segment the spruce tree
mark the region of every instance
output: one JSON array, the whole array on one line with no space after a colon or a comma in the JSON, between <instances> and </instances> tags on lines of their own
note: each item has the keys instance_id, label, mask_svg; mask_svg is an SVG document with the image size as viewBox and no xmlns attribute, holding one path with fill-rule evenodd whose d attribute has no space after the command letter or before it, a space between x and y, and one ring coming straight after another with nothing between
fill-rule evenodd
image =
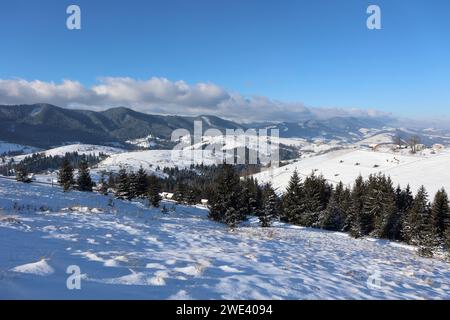
<instances>
[{"instance_id":1,"label":"spruce tree","mask_svg":"<svg viewBox=\"0 0 450 320\"><path fill-rule=\"evenodd\" d=\"M142 165L139 170L138 170L136 174L135 191L136 197L141 198L145 196L147 192L148 186L148 176L146 172L143 168Z\"/></svg>"},{"instance_id":2,"label":"spruce tree","mask_svg":"<svg viewBox=\"0 0 450 320\"><path fill-rule=\"evenodd\" d=\"M130 172L128 176L129 186L129 192L128 196L129 200L133 199L137 197L138 187L138 180L137 176L134 172Z\"/></svg>"},{"instance_id":3,"label":"spruce tree","mask_svg":"<svg viewBox=\"0 0 450 320\"><path fill-rule=\"evenodd\" d=\"M396 232L397 207L395 201L395 192L392 186L391 180L382 175L370 177L364 204L364 214L367 220L368 225L364 226L364 234L371 234L380 238L393 238Z\"/></svg>"},{"instance_id":4,"label":"spruce tree","mask_svg":"<svg viewBox=\"0 0 450 320\"><path fill-rule=\"evenodd\" d=\"M108 187L108 188L115 189L116 189L116 180L114 174L111 172L109 172L108 179L108 183L107 181Z\"/></svg>"},{"instance_id":5,"label":"spruce tree","mask_svg":"<svg viewBox=\"0 0 450 320\"><path fill-rule=\"evenodd\" d=\"M225 163L222 167L220 172L215 181L215 190L210 203L210 212L209 217L214 220L224 222L232 228L234 228L245 218L243 206L241 202L241 198L242 190L239 177L232 166Z\"/></svg>"},{"instance_id":6,"label":"spruce tree","mask_svg":"<svg viewBox=\"0 0 450 320\"><path fill-rule=\"evenodd\" d=\"M90 175L90 172L87 161L81 161L79 165L78 171L77 182L77 187L79 191L90 192L92 192L93 186L93 182Z\"/></svg>"},{"instance_id":7,"label":"spruce tree","mask_svg":"<svg viewBox=\"0 0 450 320\"><path fill-rule=\"evenodd\" d=\"M243 208L245 215L258 215L257 208L258 210L258 202L257 204L258 198L258 190L259 186L257 185L257 181L252 177L248 178L246 178L242 183L242 198Z\"/></svg>"},{"instance_id":8,"label":"spruce tree","mask_svg":"<svg viewBox=\"0 0 450 320\"><path fill-rule=\"evenodd\" d=\"M343 213L341 207L341 201L343 197L343 193L344 191L342 182L340 183L332 194L330 200L326 209L321 211L319 215L319 226L324 229L329 230L336 231L340 231L343 227L344 221Z\"/></svg>"},{"instance_id":9,"label":"spruce tree","mask_svg":"<svg viewBox=\"0 0 450 320\"><path fill-rule=\"evenodd\" d=\"M180 204L183 204L187 202L187 187L182 181L178 181L176 186L175 191L173 196L173 200Z\"/></svg>"},{"instance_id":10,"label":"spruce tree","mask_svg":"<svg viewBox=\"0 0 450 320\"><path fill-rule=\"evenodd\" d=\"M31 183L31 179L29 178L29 174L27 169L26 167L22 165L18 165L15 169L16 175L16 180L19 182L27 183Z\"/></svg>"},{"instance_id":11,"label":"spruce tree","mask_svg":"<svg viewBox=\"0 0 450 320\"><path fill-rule=\"evenodd\" d=\"M300 224L302 220L302 217L305 211L303 191L303 185L296 169L290 179L287 189L283 197L283 220L290 223L296 224Z\"/></svg>"},{"instance_id":12,"label":"spruce tree","mask_svg":"<svg viewBox=\"0 0 450 320\"><path fill-rule=\"evenodd\" d=\"M147 193L147 195L149 202L153 207L158 208L161 200L162 200L162 198L160 194L161 192L161 186L158 178L154 176L150 176L148 180L149 181L148 185L149 185Z\"/></svg>"},{"instance_id":13,"label":"spruce tree","mask_svg":"<svg viewBox=\"0 0 450 320\"><path fill-rule=\"evenodd\" d=\"M441 188L436 194L432 206L432 210L431 208L433 222L437 237L441 243L444 242L445 237L445 233L449 228L450 216L449 201L448 196L445 190Z\"/></svg>"},{"instance_id":14,"label":"spruce tree","mask_svg":"<svg viewBox=\"0 0 450 320\"><path fill-rule=\"evenodd\" d=\"M58 173L58 182L63 188L64 192L66 192L71 189L74 185L75 184L74 177L74 170L69 161L66 157L63 161L62 165Z\"/></svg>"},{"instance_id":15,"label":"spruce tree","mask_svg":"<svg viewBox=\"0 0 450 320\"><path fill-rule=\"evenodd\" d=\"M433 255L433 251L436 244L436 236L433 224L430 207L428 201L428 195L423 185L418 191L414 199L412 207L409 212L404 227L404 236L410 244L418 246L418 251L421 256L429 257Z\"/></svg>"},{"instance_id":16,"label":"spruce tree","mask_svg":"<svg viewBox=\"0 0 450 320\"><path fill-rule=\"evenodd\" d=\"M198 200L198 192L194 186L188 186L186 190L185 197L186 204L193 205L197 204Z\"/></svg>"},{"instance_id":17,"label":"spruce tree","mask_svg":"<svg viewBox=\"0 0 450 320\"><path fill-rule=\"evenodd\" d=\"M348 217L349 217L352 204L351 194L351 190L347 187L342 186L343 190L340 197L339 204L340 211L342 218L342 225L340 231L348 232L350 226L347 224L349 220Z\"/></svg>"},{"instance_id":18,"label":"spruce tree","mask_svg":"<svg viewBox=\"0 0 450 320\"><path fill-rule=\"evenodd\" d=\"M280 206L279 199L270 183L263 188L263 207L259 216L260 223L262 227L270 227L272 223L279 215Z\"/></svg>"},{"instance_id":19,"label":"spruce tree","mask_svg":"<svg viewBox=\"0 0 450 320\"><path fill-rule=\"evenodd\" d=\"M365 198L366 186L363 178L360 175L355 181L351 194L352 204L346 219L346 227L349 231L350 235L356 238L363 236L362 226Z\"/></svg>"},{"instance_id":20,"label":"spruce tree","mask_svg":"<svg viewBox=\"0 0 450 320\"><path fill-rule=\"evenodd\" d=\"M314 173L306 178L303 184L303 199L304 211L305 211L300 220L300 224L304 226L311 227L316 226L318 219L319 213L325 209L324 203L321 198L323 193L325 192L325 180L321 177L316 177Z\"/></svg>"},{"instance_id":21,"label":"spruce tree","mask_svg":"<svg viewBox=\"0 0 450 320\"><path fill-rule=\"evenodd\" d=\"M130 182L128 174L126 170L127 169L121 168L119 171L115 184L116 186L116 197L119 199L126 200L130 200L132 199L132 195L130 191Z\"/></svg>"},{"instance_id":22,"label":"spruce tree","mask_svg":"<svg viewBox=\"0 0 450 320\"><path fill-rule=\"evenodd\" d=\"M105 175L106 175L104 171L101 171L100 175L98 188L98 192L103 195L107 195L108 193L108 182L107 184L106 179Z\"/></svg>"},{"instance_id":23,"label":"spruce tree","mask_svg":"<svg viewBox=\"0 0 450 320\"><path fill-rule=\"evenodd\" d=\"M235 229L238 225L241 220L241 213L233 207L229 207L231 208L226 209L224 216L224 221L230 228L231 229Z\"/></svg>"},{"instance_id":24,"label":"spruce tree","mask_svg":"<svg viewBox=\"0 0 450 320\"><path fill-rule=\"evenodd\" d=\"M394 239L404 241L404 236L403 231L406 219L409 212L412 206L414 197L411 192L409 183L406 188L406 189L402 190L400 186L397 187L396 192L397 219L396 223L395 232L396 233Z\"/></svg>"}]
</instances>

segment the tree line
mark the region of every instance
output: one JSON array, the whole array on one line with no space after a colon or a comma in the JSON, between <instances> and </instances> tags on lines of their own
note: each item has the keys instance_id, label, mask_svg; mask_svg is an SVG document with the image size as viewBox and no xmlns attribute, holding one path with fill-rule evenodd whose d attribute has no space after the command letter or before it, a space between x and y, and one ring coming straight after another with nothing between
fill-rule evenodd
<instances>
[{"instance_id":1,"label":"tree line","mask_svg":"<svg viewBox=\"0 0 450 320\"><path fill-rule=\"evenodd\" d=\"M321 176L310 175L303 182L296 171L294 172L282 199L283 207L281 219L287 222L303 226L321 228L328 230L347 232L355 238L369 236L384 239L401 241L418 246L421 256L432 256L436 248L443 247L450 251L450 215L448 195L444 189L438 191L431 202L424 186L420 187L416 194L412 194L409 185L404 189L399 186L395 188L390 178L382 174L369 176L365 181L360 175L351 188L347 187L340 183L334 187Z\"/></svg>"},{"instance_id":2,"label":"tree line","mask_svg":"<svg viewBox=\"0 0 450 320\"><path fill-rule=\"evenodd\" d=\"M0 167L0 174L7 176L15 174L17 170L24 171L28 173L39 173L56 170L60 168L65 160L68 160L72 166L77 167L83 162L85 162L90 166L96 165L107 157L107 155L101 152L97 155L91 154L80 154L77 152L67 152L63 156L55 155L57 156L47 155L44 153L36 153L25 157L24 159L17 163L12 159L7 163L3 158Z\"/></svg>"}]
</instances>

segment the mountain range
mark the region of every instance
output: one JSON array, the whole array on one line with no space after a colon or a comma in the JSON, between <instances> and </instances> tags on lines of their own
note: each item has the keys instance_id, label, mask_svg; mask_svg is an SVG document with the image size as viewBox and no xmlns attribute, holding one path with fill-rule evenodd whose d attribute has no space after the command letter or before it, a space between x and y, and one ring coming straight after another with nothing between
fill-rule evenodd
<instances>
[{"instance_id":1,"label":"mountain range","mask_svg":"<svg viewBox=\"0 0 450 320\"><path fill-rule=\"evenodd\" d=\"M155 115L141 113L125 107L112 108L105 111L77 110L61 108L50 104L35 104L31 105L6 105L0 106L0 141L3 141L41 148L47 148L76 142L89 144L130 146L127 141L151 136L162 141L169 141L172 133L176 129L186 129L193 133L193 121L201 121L203 125L203 130L212 129L217 129L225 133L225 129L279 129L280 136L286 138L295 137L309 139L320 137L326 139L346 139L350 141L365 137L363 128L382 130L386 123L378 119L350 117L338 117L322 120L315 119L280 123L271 122L244 124L209 115L197 116L198 117Z\"/></svg>"}]
</instances>

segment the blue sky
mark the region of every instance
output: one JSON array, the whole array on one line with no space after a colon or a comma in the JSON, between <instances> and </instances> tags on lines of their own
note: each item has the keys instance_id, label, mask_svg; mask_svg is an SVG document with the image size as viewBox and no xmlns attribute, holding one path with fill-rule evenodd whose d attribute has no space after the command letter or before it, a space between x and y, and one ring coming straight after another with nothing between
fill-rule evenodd
<instances>
[{"instance_id":1,"label":"blue sky","mask_svg":"<svg viewBox=\"0 0 450 320\"><path fill-rule=\"evenodd\" d=\"M260 97L270 100L274 115L277 109L282 113L299 107L375 109L404 116L423 117L450 116L450 18L450 2L446 0L388 0L308 0L259 1L255 0L118 0L110 1L98 0L50 1L6 0L1 3L0 18L1 57L0 69L0 102L15 102L21 98L12 99L15 80L23 79L20 92L28 92L26 86L35 81L60 84L64 79L74 81L87 91L82 99L70 91L76 105L115 104L113 99L89 101L90 87L105 85L100 79L107 77L113 79L126 77L135 80L129 86L137 86L144 90L153 84L139 82L153 78L168 79L171 85L182 80L192 90L191 95L210 94L210 91L196 90L196 84L214 84L215 94L213 102L232 96L244 100L248 97ZM68 4L78 4L82 11L82 31L70 31L65 28ZM369 4L378 4L382 11L382 30L367 30L366 25L366 10ZM144 108L145 104L154 105L159 102L168 112L180 112L182 106L174 107L179 99L139 101L146 93L129 102ZM195 105L210 101L194 99L180 102L193 112L202 112L208 107ZM60 91L52 92L46 102L65 103ZM45 99L46 95L33 94L30 98ZM149 107L148 112L158 112L157 108Z\"/></svg>"}]
</instances>

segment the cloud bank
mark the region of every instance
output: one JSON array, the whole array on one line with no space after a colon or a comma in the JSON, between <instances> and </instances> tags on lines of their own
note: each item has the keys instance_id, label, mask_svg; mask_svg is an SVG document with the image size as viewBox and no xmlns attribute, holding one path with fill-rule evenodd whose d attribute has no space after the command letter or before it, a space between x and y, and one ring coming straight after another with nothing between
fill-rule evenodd
<instances>
[{"instance_id":1,"label":"cloud bank","mask_svg":"<svg viewBox=\"0 0 450 320\"><path fill-rule=\"evenodd\" d=\"M189 84L184 81L171 81L165 78L154 77L147 80L141 80L125 77L107 77L98 79L98 83L88 88L77 81L69 80L64 80L60 83L46 82L37 80L31 81L20 79L14 79L0 80L0 104L23 104L48 103L67 108L78 109L104 110L112 107L125 106L141 112L159 114L196 115L204 114L213 115L240 121L296 121L313 118L327 118L337 116L379 117L387 116L387 114L375 110L347 109L332 108L328 109L312 108L306 107L302 102L284 102L261 96L245 96L238 93L230 92L219 86L211 83L205 83Z\"/></svg>"}]
</instances>

